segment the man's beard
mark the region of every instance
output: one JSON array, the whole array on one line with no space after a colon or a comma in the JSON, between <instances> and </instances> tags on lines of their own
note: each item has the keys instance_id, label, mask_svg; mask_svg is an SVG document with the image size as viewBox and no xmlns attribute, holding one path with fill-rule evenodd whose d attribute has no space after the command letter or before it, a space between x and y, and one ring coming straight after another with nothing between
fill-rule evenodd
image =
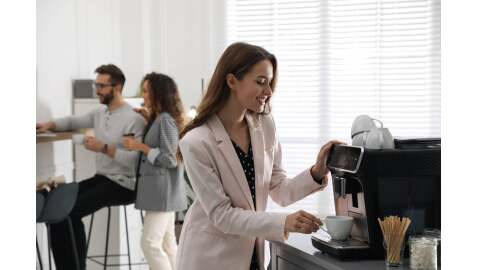
<instances>
[{"instance_id":1,"label":"man's beard","mask_svg":"<svg viewBox=\"0 0 478 270\"><path fill-rule=\"evenodd\" d=\"M100 101L101 103L108 106L112 101L114 97L114 96L113 92L109 92L111 93L102 96L103 98L102 102L100 98Z\"/></svg>"}]
</instances>

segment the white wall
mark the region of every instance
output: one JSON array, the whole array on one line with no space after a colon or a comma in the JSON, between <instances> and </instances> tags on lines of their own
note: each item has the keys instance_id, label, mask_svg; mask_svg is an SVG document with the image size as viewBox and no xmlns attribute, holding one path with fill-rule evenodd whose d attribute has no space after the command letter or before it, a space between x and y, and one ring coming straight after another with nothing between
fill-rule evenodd
<instances>
[{"instance_id":1,"label":"white wall","mask_svg":"<svg viewBox=\"0 0 478 270\"><path fill-rule=\"evenodd\" d=\"M102 64L111 63L118 65L125 73L126 82L123 94L127 96L134 96L137 92L141 78L147 73L154 71L166 73L176 79L186 111L192 105L198 105L201 97L201 77L208 81L223 46L218 33L224 27L217 19L221 13L223 2L214 0L37 0L37 96L36 121L40 122L72 114L72 80L79 78L95 78L94 69ZM72 180L73 159L72 146L70 140L37 145L36 172L38 180L61 174L65 175L68 181ZM39 241L44 243L45 234L39 233Z\"/></svg>"},{"instance_id":2,"label":"white wall","mask_svg":"<svg viewBox=\"0 0 478 270\"><path fill-rule=\"evenodd\" d=\"M71 108L71 80L77 71L77 50L75 50L77 43L75 14L76 10L76 2L71 0L38 1L37 10L37 116L37 121L44 121L54 117L59 117L70 114ZM71 180L72 159L71 142L63 141L53 144L38 144L36 164L37 170L37 179L43 179L53 175L63 174Z\"/></svg>"},{"instance_id":3,"label":"white wall","mask_svg":"<svg viewBox=\"0 0 478 270\"><path fill-rule=\"evenodd\" d=\"M176 81L180 90L182 99L186 110L192 105L198 105L201 98L201 79L204 79L205 85L212 74L214 67L223 48L225 43L222 32L224 26L221 19L220 20L224 1L208 0L181 0L169 1L161 0L155 2L159 4L159 22L154 25L160 27L158 32L163 38L159 46L162 50L157 59L160 61L159 66L153 66L159 68L159 70L172 76Z\"/></svg>"}]
</instances>

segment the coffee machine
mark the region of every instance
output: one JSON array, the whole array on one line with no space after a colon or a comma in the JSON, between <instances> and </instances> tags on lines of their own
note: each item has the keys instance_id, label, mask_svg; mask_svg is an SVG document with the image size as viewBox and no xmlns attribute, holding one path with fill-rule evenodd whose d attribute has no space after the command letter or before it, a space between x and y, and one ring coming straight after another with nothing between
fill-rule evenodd
<instances>
[{"instance_id":1,"label":"coffee machine","mask_svg":"<svg viewBox=\"0 0 478 270\"><path fill-rule=\"evenodd\" d=\"M354 259L383 258L384 254L382 233L378 223L378 218L393 215L410 218L412 222L407 232L408 236L422 233L424 228L441 228L441 152L439 143L429 144L425 143L420 147L406 147L397 143L396 149L389 149L371 150L356 146L335 145L328 157L327 165L331 172L335 203L336 215L350 216L354 218L351 236L345 241L332 240L324 231L312 235L312 244L321 251L341 259L353 258Z\"/></svg>"}]
</instances>

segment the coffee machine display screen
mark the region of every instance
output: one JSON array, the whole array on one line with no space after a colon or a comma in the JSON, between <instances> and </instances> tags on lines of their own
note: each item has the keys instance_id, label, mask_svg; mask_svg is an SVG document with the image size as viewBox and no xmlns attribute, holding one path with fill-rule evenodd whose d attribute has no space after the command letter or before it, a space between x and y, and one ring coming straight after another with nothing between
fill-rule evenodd
<instances>
[{"instance_id":1,"label":"coffee machine display screen","mask_svg":"<svg viewBox=\"0 0 478 270\"><path fill-rule=\"evenodd\" d=\"M327 167L340 171L355 173L358 171L363 154L363 149L362 147L343 145L334 145L332 149L329 154L327 161Z\"/></svg>"}]
</instances>

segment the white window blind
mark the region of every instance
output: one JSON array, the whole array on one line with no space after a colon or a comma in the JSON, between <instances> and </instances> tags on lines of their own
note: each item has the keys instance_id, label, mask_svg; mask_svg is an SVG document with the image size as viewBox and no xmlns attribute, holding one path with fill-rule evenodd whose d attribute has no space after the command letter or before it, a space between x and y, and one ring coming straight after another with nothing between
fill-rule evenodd
<instances>
[{"instance_id":1,"label":"white window blind","mask_svg":"<svg viewBox=\"0 0 478 270\"><path fill-rule=\"evenodd\" d=\"M323 143L334 138L350 142L350 129L354 118L360 114L368 114L383 121L394 136L411 137L440 136L440 0L337 0L329 1L307 0L300 1L284 0L228 0L226 7L226 39L228 44L241 41L261 46L275 54L278 59L279 80L272 102L278 133L283 149L283 164L289 175L294 176L314 163L318 151ZM314 194L286 208L281 208L270 200L268 205L269 211L291 212L301 209L323 216L334 212L331 188L330 184L326 191Z\"/></svg>"}]
</instances>

